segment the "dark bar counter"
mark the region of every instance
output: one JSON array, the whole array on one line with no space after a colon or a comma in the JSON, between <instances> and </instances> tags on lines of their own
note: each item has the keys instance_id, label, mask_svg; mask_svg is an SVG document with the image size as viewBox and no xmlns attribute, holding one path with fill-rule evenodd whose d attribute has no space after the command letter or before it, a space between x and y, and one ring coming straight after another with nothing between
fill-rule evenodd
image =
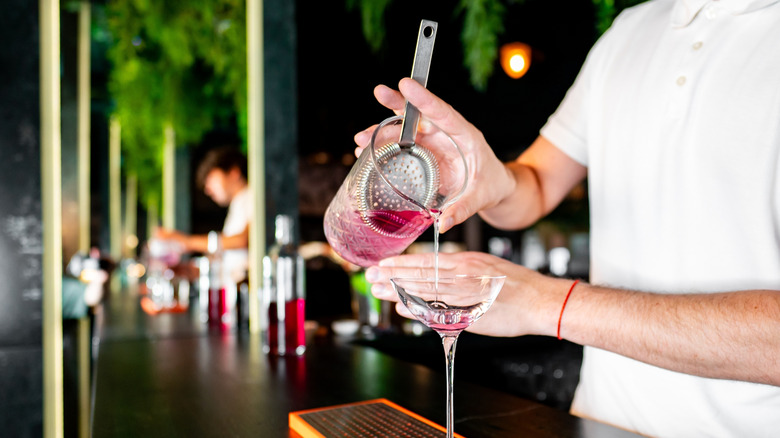
<instances>
[{"instance_id":1,"label":"dark bar counter","mask_svg":"<svg viewBox=\"0 0 780 438\"><path fill-rule=\"evenodd\" d=\"M210 330L200 321L197 302L192 302L188 312L148 315L141 309L139 296L128 287L110 295L97 316L98 338L92 437L298 437L288 426L288 412L384 398L439 424L445 424L445 377L427 367L399 360L370 347L356 345L347 338L309 335L306 354L301 357L276 357L263 355L259 338L246 332ZM581 437L606 438L633 437L637 435L599 423L575 417L564 412L504 393L458 380L456 359L455 406L456 432L468 438L533 437Z\"/></svg>"}]
</instances>

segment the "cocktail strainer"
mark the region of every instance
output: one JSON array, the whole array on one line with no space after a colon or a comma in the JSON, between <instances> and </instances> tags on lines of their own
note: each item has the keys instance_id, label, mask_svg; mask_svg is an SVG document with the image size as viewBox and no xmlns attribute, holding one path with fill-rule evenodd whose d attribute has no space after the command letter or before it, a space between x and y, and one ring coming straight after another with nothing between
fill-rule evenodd
<instances>
[{"instance_id":1,"label":"cocktail strainer","mask_svg":"<svg viewBox=\"0 0 780 438\"><path fill-rule=\"evenodd\" d=\"M375 147L376 135L382 127L375 130L368 153L372 153L373 165L363 168L357 178L356 202L362 219L371 229L380 234L401 237L397 226L393 226L388 229L388 224L397 224L405 222L396 212L407 210L402 204L408 201L418 208L428 211L433 209L440 183L439 166L434 154L429 150L415 142L420 115L419 110L407 101L401 125L401 134L398 142L390 142L378 148ZM438 23L423 19L419 29L412 74L413 79L426 87Z\"/></svg>"},{"instance_id":2,"label":"cocktail strainer","mask_svg":"<svg viewBox=\"0 0 780 438\"><path fill-rule=\"evenodd\" d=\"M366 224L377 233L402 237L395 225L388 231L387 224L400 224L406 221L395 212L409 210L402 205L406 200L429 211L436 197L439 184L439 172L438 165L432 153L424 147L415 145L405 150L397 143L389 143L375 151L376 168L369 166L364 168L358 178L357 202L361 217ZM388 184L382 184L378 177L386 180Z\"/></svg>"},{"instance_id":3,"label":"cocktail strainer","mask_svg":"<svg viewBox=\"0 0 780 438\"><path fill-rule=\"evenodd\" d=\"M333 250L346 260L362 267L371 266L388 257L399 255L433 223L437 216L462 195L468 183L468 172L465 155L454 139L428 119L419 131L420 111L407 101L404 116L392 116L380 122L374 130L369 144L362 152L326 210L323 222L325 235ZM426 87L433 45L438 23L423 20L420 26L412 74L412 78Z\"/></svg>"}]
</instances>

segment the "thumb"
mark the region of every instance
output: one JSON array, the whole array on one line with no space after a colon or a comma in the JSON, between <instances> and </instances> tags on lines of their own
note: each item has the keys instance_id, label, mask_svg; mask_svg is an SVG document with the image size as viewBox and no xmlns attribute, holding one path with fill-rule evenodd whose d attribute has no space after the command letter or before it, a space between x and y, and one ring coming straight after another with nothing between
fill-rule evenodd
<instances>
[{"instance_id":1,"label":"thumb","mask_svg":"<svg viewBox=\"0 0 780 438\"><path fill-rule=\"evenodd\" d=\"M461 223L468 219L473 214L465 203L461 201L447 208L442 214L440 218L440 233L444 233L456 225Z\"/></svg>"}]
</instances>

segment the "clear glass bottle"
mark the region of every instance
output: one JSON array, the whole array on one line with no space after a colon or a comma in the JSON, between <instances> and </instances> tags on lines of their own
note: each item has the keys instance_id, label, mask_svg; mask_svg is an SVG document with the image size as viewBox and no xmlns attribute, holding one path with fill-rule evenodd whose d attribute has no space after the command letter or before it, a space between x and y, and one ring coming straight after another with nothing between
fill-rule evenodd
<instances>
[{"instance_id":1,"label":"clear glass bottle","mask_svg":"<svg viewBox=\"0 0 780 438\"><path fill-rule=\"evenodd\" d=\"M228 303L227 290L225 286L222 271L222 255L223 251L221 237L219 233L213 231L208 234L208 251L210 256L209 277L208 310L208 322L210 326L222 328L230 328L231 322L230 307Z\"/></svg>"},{"instance_id":2,"label":"clear glass bottle","mask_svg":"<svg viewBox=\"0 0 780 438\"><path fill-rule=\"evenodd\" d=\"M302 355L305 351L305 333L304 329L305 313L305 284L304 263L293 240L292 219L286 215L277 215L275 222L275 242L263 260L263 284L261 296L261 324L263 343L264 353L283 355L290 354Z\"/></svg>"}]
</instances>

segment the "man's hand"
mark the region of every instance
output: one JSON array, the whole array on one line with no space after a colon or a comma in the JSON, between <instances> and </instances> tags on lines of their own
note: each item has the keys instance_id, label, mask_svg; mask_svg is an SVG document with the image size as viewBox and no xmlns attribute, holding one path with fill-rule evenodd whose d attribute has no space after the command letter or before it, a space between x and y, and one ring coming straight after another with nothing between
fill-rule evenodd
<instances>
[{"instance_id":1,"label":"man's hand","mask_svg":"<svg viewBox=\"0 0 780 438\"><path fill-rule=\"evenodd\" d=\"M492 255L476 252L464 252L452 254L439 254L439 277L451 277L458 275L503 275L507 277L503 287L491 309L467 331L494 336L517 336L529 334L553 335L557 326L558 312L565 296L567 284L572 282L544 276L536 272ZM383 260L378 266L369 268L366 273L366 278L372 285L372 294L378 298L398 302L398 297L389 280L394 277L434 278L434 254L415 254L394 257ZM401 303L397 303L396 308L399 314L412 319L412 316Z\"/></svg>"},{"instance_id":2,"label":"man's hand","mask_svg":"<svg viewBox=\"0 0 780 438\"><path fill-rule=\"evenodd\" d=\"M186 242L186 235L178 231L164 228L158 226L155 230L154 237L161 240L167 240L174 241L180 244L184 245Z\"/></svg>"},{"instance_id":3,"label":"man's hand","mask_svg":"<svg viewBox=\"0 0 780 438\"><path fill-rule=\"evenodd\" d=\"M412 79L406 78L399 82L399 92L382 85L377 86L374 91L375 96L380 103L398 114L402 113L407 99L420 110L422 115L452 137L461 149L467 160L469 184L461 198L442 213L440 231L444 232L467 219L478 211L495 206L515 191L515 179L512 173L499 161L486 141L482 133L449 105ZM376 128L375 125L355 135L355 141L358 145L356 155L360 154L370 141L371 135ZM425 131L425 120L422 120L420 129Z\"/></svg>"}]
</instances>

